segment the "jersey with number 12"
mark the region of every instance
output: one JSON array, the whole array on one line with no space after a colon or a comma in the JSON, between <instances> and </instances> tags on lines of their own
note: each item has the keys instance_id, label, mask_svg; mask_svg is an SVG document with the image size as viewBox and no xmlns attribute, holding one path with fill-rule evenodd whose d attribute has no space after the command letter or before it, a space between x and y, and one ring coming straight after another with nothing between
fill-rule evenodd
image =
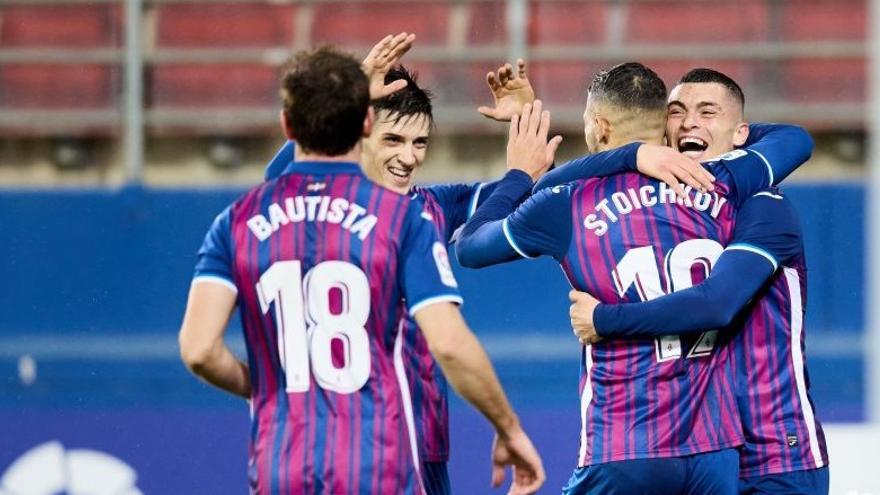
<instances>
[{"instance_id":1,"label":"jersey with number 12","mask_svg":"<svg viewBox=\"0 0 880 495\"><path fill-rule=\"evenodd\" d=\"M404 341L399 324L404 314L441 301L461 302L454 277L445 262L445 246L439 242L434 225L418 203L368 182L356 164L294 162L282 174L247 193L218 217L201 248L195 282L215 281L237 290L253 389L249 472L252 493L422 493L414 431L413 408L404 370Z\"/></svg>"}]
</instances>

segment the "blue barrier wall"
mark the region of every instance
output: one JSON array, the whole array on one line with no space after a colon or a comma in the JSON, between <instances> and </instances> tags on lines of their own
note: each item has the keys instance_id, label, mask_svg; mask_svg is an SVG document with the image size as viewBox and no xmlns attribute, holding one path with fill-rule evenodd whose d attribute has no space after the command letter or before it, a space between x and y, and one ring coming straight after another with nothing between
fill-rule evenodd
<instances>
[{"instance_id":1,"label":"blue barrier wall","mask_svg":"<svg viewBox=\"0 0 880 495\"><path fill-rule=\"evenodd\" d=\"M0 418L0 476L15 458L39 443L57 439L68 449L95 448L119 457L138 471L138 487L145 493L242 493L245 480L247 413L243 404L200 383L187 374L176 355L176 333L182 313L196 250L213 217L242 191L238 190L157 190L133 188L119 190L65 191L0 191L0 277ZM466 301L464 314L489 349L511 398L544 455L553 489L564 482L575 460L579 416L576 397L578 352L567 322L567 283L552 260L524 261L478 271L456 268ZM863 396L861 341L864 324L863 271L864 189L858 184L799 184L786 189L798 207L804 227L809 269L807 328L810 376L820 418L827 420L862 420ZM452 480L460 493L483 493L488 483L489 431L476 414L454 400L452 415L453 443ZM25 377L23 355L32 358L36 368L32 382Z\"/></svg>"}]
</instances>

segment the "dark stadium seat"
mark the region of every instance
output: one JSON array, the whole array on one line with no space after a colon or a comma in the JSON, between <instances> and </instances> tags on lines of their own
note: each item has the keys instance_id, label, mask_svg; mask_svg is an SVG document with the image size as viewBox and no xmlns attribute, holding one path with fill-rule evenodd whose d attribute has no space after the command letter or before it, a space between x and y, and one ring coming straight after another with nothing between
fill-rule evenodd
<instances>
[{"instance_id":1,"label":"dark stadium seat","mask_svg":"<svg viewBox=\"0 0 880 495\"><path fill-rule=\"evenodd\" d=\"M548 44L594 44L603 42L606 37L606 27L607 23L606 14L608 7L602 2L557 1L551 2L533 1L529 5L528 37L531 44L535 45Z\"/></svg>"},{"instance_id":2,"label":"dark stadium seat","mask_svg":"<svg viewBox=\"0 0 880 495\"><path fill-rule=\"evenodd\" d=\"M684 2L665 1L651 2L634 2L626 5L627 12L625 29L627 42L758 42L768 39L768 14L766 2L754 0L742 0L727 3L690 1Z\"/></svg>"},{"instance_id":3,"label":"dark stadium seat","mask_svg":"<svg viewBox=\"0 0 880 495\"><path fill-rule=\"evenodd\" d=\"M422 2L388 1L386 2L360 2L343 5L332 3L318 3L314 5L314 21L312 25L312 41L318 43L328 42L359 46L370 46L387 34L405 31L417 34L419 46L432 45L445 45L448 38L450 5L445 2Z\"/></svg>"},{"instance_id":4,"label":"dark stadium seat","mask_svg":"<svg viewBox=\"0 0 880 495\"><path fill-rule=\"evenodd\" d=\"M24 65L0 65L0 107L20 109L92 109L112 106L119 91L119 71L111 67L96 65L55 65L28 64Z\"/></svg>"},{"instance_id":5,"label":"dark stadium seat","mask_svg":"<svg viewBox=\"0 0 880 495\"><path fill-rule=\"evenodd\" d=\"M55 47L59 48L120 46L123 35L121 19L121 10L118 6L110 4L88 5L83 3L73 5L12 5L4 7L0 19L0 46L7 48L17 47L32 48Z\"/></svg>"},{"instance_id":6,"label":"dark stadium seat","mask_svg":"<svg viewBox=\"0 0 880 495\"><path fill-rule=\"evenodd\" d=\"M866 101L867 64L865 60L797 60L783 63L784 77L783 87L784 91L780 96L785 99L794 103L850 103Z\"/></svg>"},{"instance_id":7,"label":"dark stadium seat","mask_svg":"<svg viewBox=\"0 0 880 495\"><path fill-rule=\"evenodd\" d=\"M224 47L244 48L257 47L288 47L292 45L296 7L292 5L276 5L256 3L199 3L197 4L176 4L160 5L157 9L157 46L162 47L199 47L203 48Z\"/></svg>"},{"instance_id":8,"label":"dark stadium seat","mask_svg":"<svg viewBox=\"0 0 880 495\"><path fill-rule=\"evenodd\" d=\"M781 10L780 21L780 39L787 41L814 41L818 40L827 41L862 41L867 39L867 25L868 19L867 2L863 1L843 0L813 0L811 1L781 2L779 6Z\"/></svg>"},{"instance_id":9,"label":"dark stadium seat","mask_svg":"<svg viewBox=\"0 0 880 495\"><path fill-rule=\"evenodd\" d=\"M189 65L165 64L153 67L152 80L148 95L152 107L194 108L215 107L273 107L278 105L279 72L276 68L259 64Z\"/></svg>"}]
</instances>

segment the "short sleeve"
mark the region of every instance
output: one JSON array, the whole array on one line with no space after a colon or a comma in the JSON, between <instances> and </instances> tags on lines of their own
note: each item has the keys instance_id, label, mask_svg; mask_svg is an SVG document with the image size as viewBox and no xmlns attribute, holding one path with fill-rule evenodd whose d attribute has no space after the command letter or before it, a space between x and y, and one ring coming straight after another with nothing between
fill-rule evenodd
<instances>
[{"instance_id":1,"label":"short sleeve","mask_svg":"<svg viewBox=\"0 0 880 495\"><path fill-rule=\"evenodd\" d=\"M504 234L512 248L522 257L532 258L542 255L550 255L560 261L565 255L571 241L572 232L571 199L573 184L555 186L541 190L534 194L503 221Z\"/></svg>"},{"instance_id":2,"label":"short sleeve","mask_svg":"<svg viewBox=\"0 0 880 495\"><path fill-rule=\"evenodd\" d=\"M458 304L463 302L456 280L449 261L446 245L438 236L436 226L429 215L425 213L414 203L410 203L400 247L400 280L409 313L413 315L421 309L432 304L442 302L452 302Z\"/></svg>"},{"instance_id":3,"label":"short sleeve","mask_svg":"<svg viewBox=\"0 0 880 495\"><path fill-rule=\"evenodd\" d=\"M774 272L779 266L787 263L802 252L802 234L797 214L791 202L776 189L768 189L757 194L745 201L737 214L733 240L726 250L731 252L736 250L750 252L762 257L772 265Z\"/></svg>"},{"instance_id":4,"label":"short sleeve","mask_svg":"<svg viewBox=\"0 0 880 495\"><path fill-rule=\"evenodd\" d=\"M231 205L215 218L198 252L193 282L211 281L222 284L237 292L232 275L231 222Z\"/></svg>"},{"instance_id":5,"label":"short sleeve","mask_svg":"<svg viewBox=\"0 0 880 495\"><path fill-rule=\"evenodd\" d=\"M435 198L446 219L446 241L449 242L454 231L464 224L477 208L480 198L485 192L481 183L473 184L444 184L425 187L424 189Z\"/></svg>"}]
</instances>

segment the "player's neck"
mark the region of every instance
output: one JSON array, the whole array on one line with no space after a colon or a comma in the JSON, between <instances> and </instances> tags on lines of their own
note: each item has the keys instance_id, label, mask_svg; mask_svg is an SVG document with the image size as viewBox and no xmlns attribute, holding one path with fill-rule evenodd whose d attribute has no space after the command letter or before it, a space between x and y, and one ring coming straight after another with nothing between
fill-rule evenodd
<instances>
[{"instance_id":1,"label":"player's neck","mask_svg":"<svg viewBox=\"0 0 880 495\"><path fill-rule=\"evenodd\" d=\"M332 156L308 152L303 150L297 142L295 153L295 161L304 162L349 162L360 163L361 153L361 147L360 143L357 144L345 154Z\"/></svg>"}]
</instances>

